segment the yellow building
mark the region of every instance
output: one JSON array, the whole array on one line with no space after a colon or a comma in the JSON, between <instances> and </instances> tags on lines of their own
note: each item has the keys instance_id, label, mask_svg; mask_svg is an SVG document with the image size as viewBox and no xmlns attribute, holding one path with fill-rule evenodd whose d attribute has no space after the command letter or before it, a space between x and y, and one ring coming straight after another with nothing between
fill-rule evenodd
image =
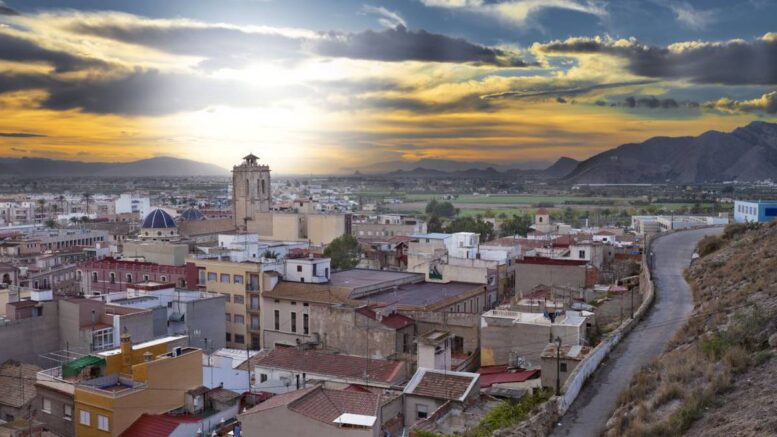
<instances>
[{"instance_id":1,"label":"yellow building","mask_svg":"<svg viewBox=\"0 0 777 437\"><path fill-rule=\"evenodd\" d=\"M261 344L260 321L260 294L262 290L262 273L264 264L252 262L236 262L212 260L192 260L196 265L198 269L200 288L206 291L220 293L226 296L225 310L226 332L226 346L230 348L244 349L248 346L252 349L260 349Z\"/></svg>"},{"instance_id":2,"label":"yellow building","mask_svg":"<svg viewBox=\"0 0 777 437\"><path fill-rule=\"evenodd\" d=\"M78 379L74 393L75 410L73 419L75 423L75 433L76 437L107 436L118 436L143 414L161 414L183 408L185 404L186 391L202 386L202 354L200 349L185 347L170 347L172 343L186 337L170 337L133 346L129 334L122 334L120 349L84 357L63 366L63 377Z\"/></svg>"}]
</instances>

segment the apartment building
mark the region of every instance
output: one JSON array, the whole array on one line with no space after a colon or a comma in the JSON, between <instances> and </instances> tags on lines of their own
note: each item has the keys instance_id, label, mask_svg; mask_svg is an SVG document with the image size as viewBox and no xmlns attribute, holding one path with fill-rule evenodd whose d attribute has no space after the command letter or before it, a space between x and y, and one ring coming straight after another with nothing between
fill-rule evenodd
<instances>
[{"instance_id":1,"label":"apartment building","mask_svg":"<svg viewBox=\"0 0 777 437\"><path fill-rule=\"evenodd\" d=\"M196 265L190 262L180 266L159 264L148 262L121 260L109 257L98 260L92 260L78 265L76 269L76 276L81 285L81 289L84 295L94 295L125 291L137 283L149 282L172 283L182 289L195 289L198 279L198 273Z\"/></svg>"},{"instance_id":2,"label":"apartment building","mask_svg":"<svg viewBox=\"0 0 777 437\"><path fill-rule=\"evenodd\" d=\"M237 263L226 261L200 259L194 260L198 273L198 286L204 291L219 293L225 296L226 347L241 349L248 347L252 349L260 349L261 345L260 304L260 295L263 289L262 272L267 271L271 272L281 267L283 263L271 263L267 264L251 262L245 262Z\"/></svg>"}]
</instances>

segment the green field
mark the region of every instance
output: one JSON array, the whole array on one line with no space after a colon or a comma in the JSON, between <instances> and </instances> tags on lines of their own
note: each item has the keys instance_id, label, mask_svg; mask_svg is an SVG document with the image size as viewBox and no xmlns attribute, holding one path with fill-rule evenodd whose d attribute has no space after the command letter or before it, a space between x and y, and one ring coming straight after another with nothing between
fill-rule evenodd
<instances>
[{"instance_id":1,"label":"green field","mask_svg":"<svg viewBox=\"0 0 777 437\"><path fill-rule=\"evenodd\" d=\"M492 195L486 196L460 195L456 198L449 201L454 203L475 204L505 204L528 205L543 203L552 203L556 205L564 205L565 203L582 205L589 204L595 204L601 202L613 202L617 204L627 205L629 201L638 200L638 198L610 197L559 196L517 195ZM414 201L428 201L433 199L442 200L445 196L432 194L409 194L405 196L405 200L409 202Z\"/></svg>"}]
</instances>

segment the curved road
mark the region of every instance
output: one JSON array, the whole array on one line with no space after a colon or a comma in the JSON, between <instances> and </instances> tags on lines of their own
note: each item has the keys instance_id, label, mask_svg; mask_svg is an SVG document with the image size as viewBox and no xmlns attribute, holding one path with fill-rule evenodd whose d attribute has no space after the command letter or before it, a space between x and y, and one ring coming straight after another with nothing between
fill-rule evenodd
<instances>
[{"instance_id":1,"label":"curved road","mask_svg":"<svg viewBox=\"0 0 777 437\"><path fill-rule=\"evenodd\" d=\"M653 306L641 322L616 346L607 359L587 383L571 407L554 430L551 436L597 437L604 431L605 425L615 408L620 393L630 382L633 374L644 365L664 351L668 342L682 325L693 309L692 295L683 275L683 271L689 264L697 242L705 235L721 234L723 228L709 228L664 235L653 242L654 264L653 273L657 290Z\"/></svg>"}]
</instances>

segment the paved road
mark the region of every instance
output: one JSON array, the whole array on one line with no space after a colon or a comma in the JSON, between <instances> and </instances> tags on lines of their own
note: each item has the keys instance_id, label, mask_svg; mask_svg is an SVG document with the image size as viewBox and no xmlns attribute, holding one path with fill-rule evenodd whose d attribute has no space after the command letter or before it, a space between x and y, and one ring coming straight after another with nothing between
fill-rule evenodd
<instances>
[{"instance_id":1,"label":"paved road","mask_svg":"<svg viewBox=\"0 0 777 437\"><path fill-rule=\"evenodd\" d=\"M691 292L683 276L683 271L689 264L697 241L707 234L719 234L723 229L715 228L680 232L663 236L654 242L653 249L655 260L654 276L657 288L654 304L644 320L612 351L608 359L601 368L597 370L551 435L580 437L599 436L616 405L621 390L627 387L634 373L664 350L668 342L682 325L693 308Z\"/></svg>"}]
</instances>

